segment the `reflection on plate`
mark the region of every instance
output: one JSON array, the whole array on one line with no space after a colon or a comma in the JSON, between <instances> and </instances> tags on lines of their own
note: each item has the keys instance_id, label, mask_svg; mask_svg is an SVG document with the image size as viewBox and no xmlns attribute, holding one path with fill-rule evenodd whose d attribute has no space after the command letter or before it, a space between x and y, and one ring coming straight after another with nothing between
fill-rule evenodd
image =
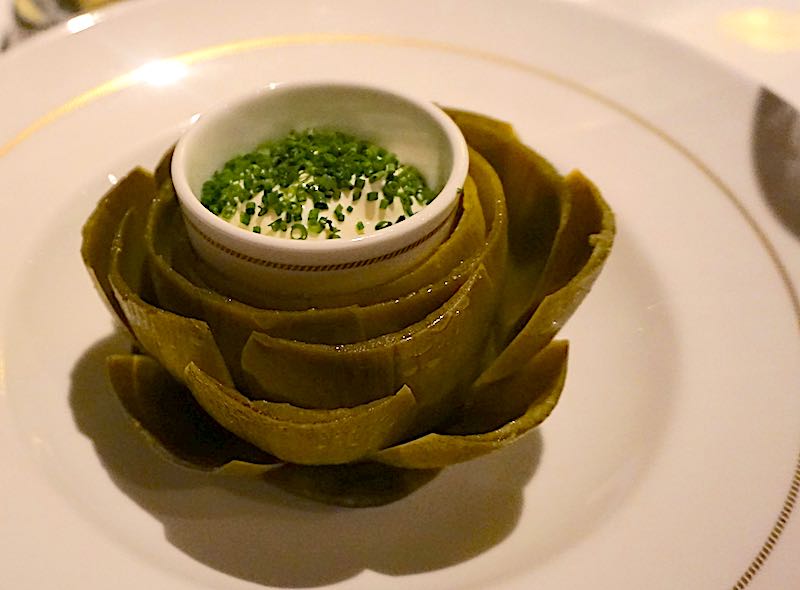
<instances>
[{"instance_id":1,"label":"reflection on plate","mask_svg":"<svg viewBox=\"0 0 800 590\"><path fill-rule=\"evenodd\" d=\"M0 576L28 588L82 581L85 588L142 586L189 588L299 587L388 588L413 586L421 588L553 588L595 586L621 588L757 587L770 568L787 568L769 554L786 526L798 483L797 450L797 298L791 275L768 240L759 196L738 172L749 163L749 125L757 89L648 36L569 7L523 5L513 19L474 5L453 16L444 4L411 3L401 15L373 6L366 35L350 23L361 8L358 2L307 5L240 3L243 11L221 10L220 4L154 1L110 11L103 23L74 37L57 34L0 64L0 75L30 71L31 86L48 59L68 50L97 62L91 72L76 71L69 84L46 83L52 98L23 100L28 84L0 100L16 122L0 127L0 172L21 203L47 199L34 224L25 224L4 200L0 242L10 261L0 283L3 323L2 448L0 458L17 477L0 491L2 505L20 507L0 524L11 569ZM175 468L153 454L128 426L104 379L101 358L126 345L115 333L82 269L78 252L80 226L102 191L135 163L151 166L195 113L240 91L273 81L317 77L321 71L331 78L361 78L391 84L452 106L482 111L513 122L524 139L558 163L576 164L596 179L619 216L616 251L594 291L564 332L572 341L570 376L559 409L536 435L507 451L448 470L414 495L394 505L366 511L337 510L302 502L256 481L214 479ZM35 550L48 553L49 571L32 571L23 557ZM712 110L706 97L722 92L732 99ZM299 36L296 16L304 10L312 25ZM412 37L397 37L406 22L419 23ZM98 55L99 47L126 47L112 56ZM721 108L730 124L722 130L714 123ZM93 555L91 572L77 556ZM608 40L584 47L585 38Z\"/></svg>"}]
</instances>

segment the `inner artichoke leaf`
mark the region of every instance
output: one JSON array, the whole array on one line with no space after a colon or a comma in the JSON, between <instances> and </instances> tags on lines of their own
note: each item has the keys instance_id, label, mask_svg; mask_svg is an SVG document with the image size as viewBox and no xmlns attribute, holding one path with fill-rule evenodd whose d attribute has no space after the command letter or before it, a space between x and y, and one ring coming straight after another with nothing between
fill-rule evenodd
<instances>
[{"instance_id":1,"label":"inner artichoke leaf","mask_svg":"<svg viewBox=\"0 0 800 590\"><path fill-rule=\"evenodd\" d=\"M540 351L554 337L580 304L591 289L611 251L615 233L615 217L597 188L577 170L566 177L566 183L573 197L572 214L577 219L569 224L568 229L575 234L564 238L565 251L558 255L567 263L573 262L582 266L571 265L573 276L561 287L545 297L521 330L476 380L473 387L479 388L503 379L514 373L520 365ZM584 251L588 249L588 257Z\"/></svg>"},{"instance_id":2,"label":"inner artichoke leaf","mask_svg":"<svg viewBox=\"0 0 800 590\"><path fill-rule=\"evenodd\" d=\"M311 308L333 308L353 305L369 306L404 297L410 293L416 292L422 287L442 281L458 263L474 255L484 243L486 231L482 202L478 199L473 182L469 180L465 184L457 220L449 236L435 252L409 273L386 283L373 285L368 289L337 294L330 293L301 295L281 293L278 285L270 285L261 290L233 282L225 275L201 262L196 265L196 271L210 288L229 297L256 307L285 310L303 310Z\"/></svg>"},{"instance_id":3,"label":"inner artichoke leaf","mask_svg":"<svg viewBox=\"0 0 800 590\"><path fill-rule=\"evenodd\" d=\"M243 369L249 378L248 391L251 397L260 397L274 401L284 401L306 408L327 408L350 407L383 397L407 384L414 392L418 406L415 429L429 427L444 420L458 404L451 396L474 379L479 369L494 307L495 293L494 283L484 266L480 266L456 295L441 308L407 329L356 344L332 346L299 342L256 333L251 336L242 354Z\"/></svg>"},{"instance_id":4,"label":"inner artichoke leaf","mask_svg":"<svg viewBox=\"0 0 800 590\"><path fill-rule=\"evenodd\" d=\"M122 405L136 428L157 451L171 461L186 467L217 473L257 475L280 464L276 458L253 446L224 429L201 408L185 385L177 381L153 358L145 355L128 354L124 355L113 355L107 358L107 368L110 381Z\"/></svg>"},{"instance_id":5,"label":"inner artichoke leaf","mask_svg":"<svg viewBox=\"0 0 800 590\"><path fill-rule=\"evenodd\" d=\"M505 191L501 181L497 174L486 159L477 151L469 148L470 159L469 170L470 178L474 181L477 193L481 201L486 221L487 231L486 240L483 246L477 253L481 261L491 275L498 278L507 274L508 245L508 215Z\"/></svg>"},{"instance_id":6,"label":"inner artichoke leaf","mask_svg":"<svg viewBox=\"0 0 800 590\"><path fill-rule=\"evenodd\" d=\"M130 210L136 208L147 208L156 194L155 184L151 173L137 167L114 185L101 199L82 229L82 243L81 252L83 260L104 301L108 304L117 318L128 328L127 320L114 295L108 276L111 260L111 246L124 215Z\"/></svg>"},{"instance_id":7,"label":"inner artichoke leaf","mask_svg":"<svg viewBox=\"0 0 800 590\"><path fill-rule=\"evenodd\" d=\"M205 286L204 281L193 272L200 263L188 242L181 215L172 191L165 184L151 210L145 239L150 253L150 267L158 300L161 306L177 313L206 321L211 328L230 368L238 365L242 347L252 331L308 342L334 344L357 342L401 329L419 320L444 303L467 278L469 270L475 263L475 257L457 263L443 279L433 284L420 287L407 296L363 307L352 305L346 307L287 311L257 308L229 298ZM483 241L485 232L482 210L473 183L469 182L464 197L464 211L454 236L473 234L471 239ZM465 246L465 250L476 250L473 246Z\"/></svg>"},{"instance_id":8,"label":"inner artichoke leaf","mask_svg":"<svg viewBox=\"0 0 800 590\"><path fill-rule=\"evenodd\" d=\"M432 433L398 445L384 449L371 456L370 460L406 469L434 469L473 459L499 449L514 442L544 421L554 409L562 392L566 376L568 349L566 342L553 342L550 349L529 360L509 379L498 383L492 393L504 404L513 399L515 405L524 400L527 406L522 415L511 419L503 425L491 431L474 434L450 434ZM453 427L452 431L459 432L468 426L482 429L498 417L491 406L491 394L487 398L475 400L471 410L478 412L487 408L492 415L486 421L478 414L464 415L464 422Z\"/></svg>"},{"instance_id":9,"label":"inner artichoke leaf","mask_svg":"<svg viewBox=\"0 0 800 590\"><path fill-rule=\"evenodd\" d=\"M327 417L319 410L310 410L262 401L248 399L235 389L225 385L203 371L191 362L185 372L185 381L195 398L207 413L228 430L257 447L287 462L306 465L338 464L357 461L397 441L407 429L415 413L416 403L411 391L406 385L393 394L373 402L352 408L335 410Z\"/></svg>"},{"instance_id":10,"label":"inner artichoke leaf","mask_svg":"<svg viewBox=\"0 0 800 590\"><path fill-rule=\"evenodd\" d=\"M145 274L143 266L146 254L143 237L144 222L141 213L131 209L124 217L112 244L109 280L115 296L133 333L144 351L155 358L179 381L183 379L184 369L192 361L225 384L232 384L232 379L207 323L197 320L183 317L162 309L145 301L135 287L142 281L140 275Z\"/></svg>"}]
</instances>

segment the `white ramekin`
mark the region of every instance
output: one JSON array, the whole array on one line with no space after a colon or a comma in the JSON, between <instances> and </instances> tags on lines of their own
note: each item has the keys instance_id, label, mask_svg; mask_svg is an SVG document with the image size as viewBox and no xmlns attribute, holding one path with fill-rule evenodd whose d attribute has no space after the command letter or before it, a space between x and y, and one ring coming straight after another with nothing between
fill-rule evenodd
<instances>
[{"instance_id":1,"label":"white ramekin","mask_svg":"<svg viewBox=\"0 0 800 590\"><path fill-rule=\"evenodd\" d=\"M198 255L227 279L256 292L273 290L282 293L341 294L384 283L409 271L430 255L449 234L468 169L467 145L459 129L441 109L429 102L386 89L354 83L330 82L276 83L201 115L178 141L172 161L172 178L192 244ZM258 144L309 128L334 129L369 140L395 153L400 161L417 167L433 190L440 189L435 199L419 212L399 224L351 239L290 240L253 233L232 225L206 209L199 200L202 185L231 158L254 149Z\"/></svg>"}]
</instances>

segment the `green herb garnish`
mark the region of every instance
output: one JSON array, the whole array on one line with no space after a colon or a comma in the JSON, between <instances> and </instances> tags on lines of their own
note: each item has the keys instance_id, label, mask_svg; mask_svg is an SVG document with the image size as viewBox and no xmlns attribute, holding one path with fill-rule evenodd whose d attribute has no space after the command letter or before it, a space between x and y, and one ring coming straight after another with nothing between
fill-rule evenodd
<instances>
[{"instance_id":1,"label":"green herb garnish","mask_svg":"<svg viewBox=\"0 0 800 590\"><path fill-rule=\"evenodd\" d=\"M400 198L404 216L413 215L414 205L427 205L435 196L416 169L398 162L397 157L383 148L340 132L310 129L300 132L292 132L282 139L264 143L251 152L232 158L202 186L201 202L206 208L226 220L237 219L241 225L250 227L253 215L273 217L267 225L274 232L289 232L291 239L306 239L309 233L318 234L325 230L327 238L338 238L346 216L354 211L353 203L358 202L365 191L368 201L379 201L380 209L388 209L396 198ZM333 209L332 219L319 217L319 212ZM374 228L381 229L392 222L378 222ZM363 222L358 222L355 229L360 233L364 231ZM252 228L255 233L261 233L260 225Z\"/></svg>"}]
</instances>

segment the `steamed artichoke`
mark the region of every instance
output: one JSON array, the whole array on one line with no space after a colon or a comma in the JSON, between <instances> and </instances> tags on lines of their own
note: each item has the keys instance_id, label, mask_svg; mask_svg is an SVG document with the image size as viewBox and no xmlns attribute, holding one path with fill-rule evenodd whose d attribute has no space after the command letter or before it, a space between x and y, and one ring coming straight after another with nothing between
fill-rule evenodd
<instances>
[{"instance_id":1,"label":"steamed artichoke","mask_svg":"<svg viewBox=\"0 0 800 590\"><path fill-rule=\"evenodd\" d=\"M211 471L257 473L290 490L325 501L348 505L380 504L400 497L429 480L440 468L477 457L511 443L546 419L557 403L566 376L567 342L552 339L592 286L613 246L614 216L594 186L577 171L563 178L538 154L521 144L511 126L476 114L449 111L470 145L470 169L456 225L447 241L414 272L365 292L301 300L270 291L250 292L221 280L195 256L188 242L170 178L168 153L153 175L136 168L103 197L83 229L83 258L104 297L134 340L134 354L109 357L108 367L113 387L134 422L155 446L183 465Z\"/></svg>"}]
</instances>

